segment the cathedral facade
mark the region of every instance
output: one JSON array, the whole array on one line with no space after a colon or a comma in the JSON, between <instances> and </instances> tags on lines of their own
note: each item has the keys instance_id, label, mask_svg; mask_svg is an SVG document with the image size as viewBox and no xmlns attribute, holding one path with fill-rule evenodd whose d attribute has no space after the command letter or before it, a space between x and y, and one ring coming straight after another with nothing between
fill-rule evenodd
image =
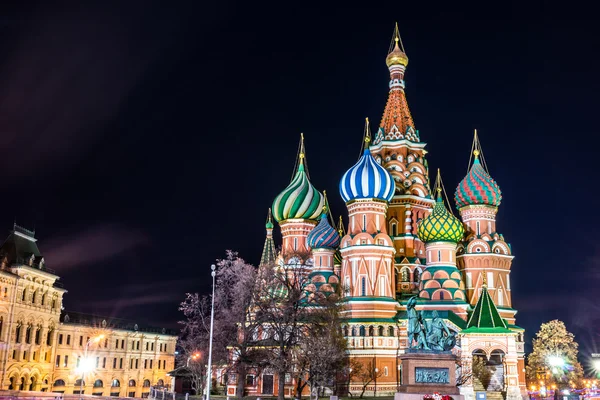
<instances>
[{"instance_id":1,"label":"cathedral facade","mask_svg":"<svg viewBox=\"0 0 600 400\"><path fill-rule=\"evenodd\" d=\"M411 346L407 332L406 302L416 296L416 309L422 311L426 318L441 318L458 339L455 349L463 371L467 371L474 356L483 356L493 373L491 382L483 388L477 380L470 379L459 388L466 399L474 399L477 390L497 392L510 399L520 398L525 391L523 329L515 325L515 313L511 299L510 274L513 257L511 248L496 228L496 216L502 199L500 187L488 174L476 135L473 150L473 161L466 176L456 187L453 206L444 201L440 177L433 186L430 181L426 145L415 126L405 94L405 73L408 62L396 29L393 43L385 61L390 74L388 99L377 132L371 137L368 121L363 139L364 147L361 157L340 179L339 192L347 207L348 223L336 227L323 210L326 205L325 196L311 184L307 173L303 137L294 177L291 182L276 198L272 206L272 215L281 228L282 253L312 252L310 276L315 288L326 294L338 288L345 304L343 333L347 339L349 356L374 369L376 378L367 386L367 394L386 395L394 393L401 384L401 367L397 358ZM263 371L264 376L252 377L252 393L273 394L273 377ZM269 218L262 264L274 259L273 225ZM348 391L361 393L362 381L348 383ZM450 210L456 206L459 218Z\"/></svg>"}]
</instances>

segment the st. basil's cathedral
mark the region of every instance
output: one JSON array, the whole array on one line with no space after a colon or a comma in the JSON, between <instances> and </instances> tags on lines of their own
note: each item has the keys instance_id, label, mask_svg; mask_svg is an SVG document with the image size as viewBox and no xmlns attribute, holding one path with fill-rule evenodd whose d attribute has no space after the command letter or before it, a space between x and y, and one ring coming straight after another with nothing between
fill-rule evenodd
<instances>
[{"instance_id":1,"label":"st. basil's cathedral","mask_svg":"<svg viewBox=\"0 0 600 400\"><path fill-rule=\"evenodd\" d=\"M408 347L406 302L413 296L418 296L416 309L424 312L425 318L431 318L434 311L457 336L457 347L463 368L468 368L474 356L484 356L493 375L486 389L480 382L463 384L459 390L466 400L474 400L476 391L487 390L490 398L520 399L525 392L523 329L515 325L515 311L511 301L510 271L513 257L510 246L496 227L496 215L502 199L500 187L488 174L479 143L475 135L471 165L467 174L455 189L454 200L460 219L453 215L444 199L439 171L434 187L430 184L426 145L422 140L411 115L406 98L404 76L408 62L396 27L393 44L385 60L390 73L388 98L377 133L371 138L368 122L363 139L364 151L356 164L350 167L340 180L339 192L347 207L348 224L335 224L330 219L326 197L311 184L307 170L303 137L292 181L275 199L272 206L272 216L279 225L282 237L281 254L276 255L271 214L267 222L267 234L261 264L276 263L282 254L311 253L309 277L313 290L326 294L339 290L345 304L343 330L348 342L349 356L376 368L376 378L367 388L367 395L391 395L402 384L398 358ZM273 376L264 370L248 389L250 394L265 395L276 392ZM360 382L350 382L349 391L359 394L362 389ZM286 394L292 395L293 386L290 380L290 387Z\"/></svg>"}]
</instances>

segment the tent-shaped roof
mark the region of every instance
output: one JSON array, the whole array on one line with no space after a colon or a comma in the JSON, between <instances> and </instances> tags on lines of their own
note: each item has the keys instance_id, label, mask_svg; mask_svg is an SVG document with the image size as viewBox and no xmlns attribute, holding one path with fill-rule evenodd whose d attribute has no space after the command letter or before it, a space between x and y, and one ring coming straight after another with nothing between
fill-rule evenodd
<instances>
[{"instance_id":1,"label":"tent-shaped roof","mask_svg":"<svg viewBox=\"0 0 600 400\"><path fill-rule=\"evenodd\" d=\"M500 315L496 306L492 300L487 290L487 285L483 284L482 291L474 310L471 315L467 324L467 328L460 333L464 334L475 333L479 334L484 333L513 333L508 327L507 323Z\"/></svg>"}]
</instances>

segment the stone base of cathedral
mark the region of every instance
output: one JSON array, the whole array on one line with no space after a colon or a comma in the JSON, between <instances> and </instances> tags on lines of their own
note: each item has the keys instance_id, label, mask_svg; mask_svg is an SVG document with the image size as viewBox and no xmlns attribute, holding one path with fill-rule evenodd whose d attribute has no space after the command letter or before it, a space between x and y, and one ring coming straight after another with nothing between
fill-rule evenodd
<instances>
[{"instance_id":1,"label":"stone base of cathedral","mask_svg":"<svg viewBox=\"0 0 600 400\"><path fill-rule=\"evenodd\" d=\"M395 400L422 400L424 395L433 395L433 393L452 396L456 400L464 398L460 394L456 384L456 356L449 352L445 352L423 351L424 352L408 352L399 356L402 366L402 384L399 389L399 393L395 394Z\"/></svg>"}]
</instances>

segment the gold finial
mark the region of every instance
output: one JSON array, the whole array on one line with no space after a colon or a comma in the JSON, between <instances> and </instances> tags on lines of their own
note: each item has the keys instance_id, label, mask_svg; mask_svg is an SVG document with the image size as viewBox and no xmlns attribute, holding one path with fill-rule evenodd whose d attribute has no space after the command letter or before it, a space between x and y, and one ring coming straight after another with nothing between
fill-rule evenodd
<instances>
[{"instance_id":1,"label":"gold finial","mask_svg":"<svg viewBox=\"0 0 600 400\"><path fill-rule=\"evenodd\" d=\"M480 154L479 150L475 149L473 152L473 155L476 157L474 158L478 158L479 154Z\"/></svg>"},{"instance_id":2,"label":"gold finial","mask_svg":"<svg viewBox=\"0 0 600 400\"><path fill-rule=\"evenodd\" d=\"M423 155L424 156L428 154L428 151L426 150L424 150L422 151Z\"/></svg>"},{"instance_id":3,"label":"gold finial","mask_svg":"<svg viewBox=\"0 0 600 400\"><path fill-rule=\"evenodd\" d=\"M304 138L304 136L302 132L301 135L301 147L299 156L300 160L303 160L305 157Z\"/></svg>"},{"instance_id":4,"label":"gold finial","mask_svg":"<svg viewBox=\"0 0 600 400\"><path fill-rule=\"evenodd\" d=\"M343 236L344 229L343 228L343 222L341 214L339 217L338 228L338 232L340 236Z\"/></svg>"},{"instance_id":5,"label":"gold finial","mask_svg":"<svg viewBox=\"0 0 600 400\"><path fill-rule=\"evenodd\" d=\"M365 135L364 140L366 144L367 147L371 140L370 136L370 132L369 121L368 117L366 118L365 119L366 123L365 124Z\"/></svg>"},{"instance_id":6,"label":"gold finial","mask_svg":"<svg viewBox=\"0 0 600 400\"><path fill-rule=\"evenodd\" d=\"M328 210L328 202L327 197L326 190L323 191L324 199L324 204L322 208L323 213L326 213Z\"/></svg>"},{"instance_id":7,"label":"gold finial","mask_svg":"<svg viewBox=\"0 0 600 400\"><path fill-rule=\"evenodd\" d=\"M485 288L487 288L487 273L485 269L484 268L483 275L483 285L481 285Z\"/></svg>"}]
</instances>

